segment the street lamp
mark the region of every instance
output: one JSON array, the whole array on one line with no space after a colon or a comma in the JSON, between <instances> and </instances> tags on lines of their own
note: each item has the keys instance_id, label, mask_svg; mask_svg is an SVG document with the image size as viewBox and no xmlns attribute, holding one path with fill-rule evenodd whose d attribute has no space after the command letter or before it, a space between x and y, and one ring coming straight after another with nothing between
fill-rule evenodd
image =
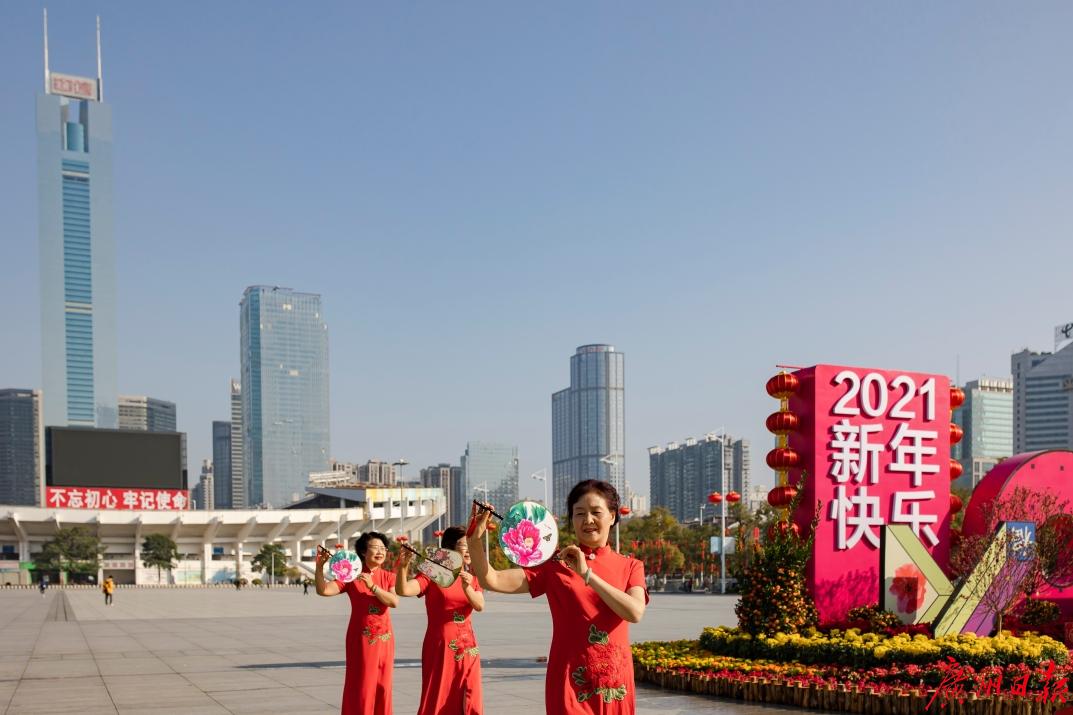
<instances>
[{"instance_id":1,"label":"street lamp","mask_svg":"<svg viewBox=\"0 0 1073 715\"><path fill-rule=\"evenodd\" d=\"M547 472L546 468L543 468L530 475L532 479L543 482L544 494L544 502L545 507L550 508L549 501Z\"/></svg>"},{"instance_id":2,"label":"street lamp","mask_svg":"<svg viewBox=\"0 0 1073 715\"><path fill-rule=\"evenodd\" d=\"M726 537L726 504L740 502L740 494L734 491L730 491L725 498L718 492L712 492L708 497L708 501L714 505L721 504L719 545L720 547L720 590L721 594L726 594L726 579L725 575L726 561L726 545L725 541Z\"/></svg>"}]
</instances>

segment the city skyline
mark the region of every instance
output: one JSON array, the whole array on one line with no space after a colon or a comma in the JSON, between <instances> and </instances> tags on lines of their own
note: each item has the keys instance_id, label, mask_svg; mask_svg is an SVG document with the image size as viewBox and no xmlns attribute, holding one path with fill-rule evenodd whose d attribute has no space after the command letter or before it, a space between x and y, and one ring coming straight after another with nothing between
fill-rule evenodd
<instances>
[{"instance_id":1,"label":"city skyline","mask_svg":"<svg viewBox=\"0 0 1073 715\"><path fill-rule=\"evenodd\" d=\"M1058 188L1073 183L1061 148L1072 145L1069 103L1046 87L1061 85L1070 8L1045 3L1024 14L997 5L978 15L961 8L842 8L840 12L684 6L680 10L569 8L571 23L560 22L567 7L479 12L482 21L519 28L506 39L470 26L477 12L333 9L317 21L286 8L254 18L236 8L215 8L211 24L186 7L137 11L104 2L97 8L57 2L50 9L53 67L70 72L94 66L93 17L101 13L110 98L116 117L114 204L118 285L119 391L175 400L193 465L211 454L211 422L229 416L222 380L236 374L234 298L248 284L290 285L321 293L333 314L333 458L360 462L377 454L403 456L416 465L449 461L475 436L519 445L521 492L542 493L528 474L552 466L549 393L562 386L562 357L578 345L606 340L630 355L630 409L626 423L626 480L644 491L647 446L713 423L750 440L759 458L770 439L762 425L770 407L762 386L775 364L831 361L938 372L963 375L1004 374L1018 349L1048 350L1052 326L1073 316L1059 268L1072 258L1070 202ZM2 288L10 313L0 326L0 341L21 347L0 357L0 384L42 389L39 324L32 99L41 89L40 4L5 7L0 49L11 83L0 118L6 160L0 179L5 204ZM995 256L1015 250L1049 258L999 291L964 291L969 276L992 276ZM314 111L344 74L365 90L339 96L360 161L340 162L335 120ZM288 93L271 120L249 120L258 101L278 88L267 79L284 77ZM713 314L715 332L667 330ZM231 38L244 27L245 52L236 58ZM275 51L284 36L298 43L285 59ZM587 269L577 281L565 277L565 267ZM401 61L398 40L418 49ZM771 473L758 468L753 481L770 483ZM355 272L368 281L354 291Z\"/></svg>"}]
</instances>

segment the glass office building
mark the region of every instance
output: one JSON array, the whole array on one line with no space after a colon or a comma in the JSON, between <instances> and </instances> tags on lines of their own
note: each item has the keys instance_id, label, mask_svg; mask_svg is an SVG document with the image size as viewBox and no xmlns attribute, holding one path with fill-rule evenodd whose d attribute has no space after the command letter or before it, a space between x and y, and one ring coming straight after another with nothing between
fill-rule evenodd
<instances>
[{"instance_id":1,"label":"glass office building","mask_svg":"<svg viewBox=\"0 0 1073 715\"><path fill-rule=\"evenodd\" d=\"M470 499L487 500L499 510L507 508L518 500L518 451L516 446L501 443L472 441L467 443L465 453L461 458L461 467L465 486ZM468 508L462 511L468 516Z\"/></svg>"},{"instance_id":2,"label":"glass office building","mask_svg":"<svg viewBox=\"0 0 1073 715\"><path fill-rule=\"evenodd\" d=\"M242 419L244 459L243 469L247 487L246 506L283 507L305 495L310 473L326 471L329 460L329 376L327 327L323 319L320 295L271 286L253 286L246 290L240 304L240 343Z\"/></svg>"},{"instance_id":3,"label":"glass office building","mask_svg":"<svg viewBox=\"0 0 1073 715\"><path fill-rule=\"evenodd\" d=\"M232 445L231 441L232 423L224 421L212 421L213 503L216 509L232 509L231 462Z\"/></svg>"},{"instance_id":4,"label":"glass office building","mask_svg":"<svg viewBox=\"0 0 1073 715\"><path fill-rule=\"evenodd\" d=\"M570 362L570 387L552 394L552 425L553 493L550 499L556 514L565 514L567 495L575 484L585 479L601 479L611 483L623 499L625 494L624 384L624 355L610 345L594 344L578 347Z\"/></svg>"},{"instance_id":5,"label":"glass office building","mask_svg":"<svg viewBox=\"0 0 1073 715\"><path fill-rule=\"evenodd\" d=\"M26 389L0 389L0 504L11 505L39 505L42 488L43 464L43 431L41 419L41 391Z\"/></svg>"},{"instance_id":6,"label":"glass office building","mask_svg":"<svg viewBox=\"0 0 1073 715\"><path fill-rule=\"evenodd\" d=\"M974 488L990 469L1003 459L1013 455L1013 380L1009 378L982 378L964 384L965 401L962 406L953 412L953 421L961 427L964 433L960 442L952 446L952 456L961 463L964 472L952 485L969 489Z\"/></svg>"},{"instance_id":7,"label":"glass office building","mask_svg":"<svg viewBox=\"0 0 1073 715\"><path fill-rule=\"evenodd\" d=\"M1053 353L1036 353L1025 350L1010 357L1014 388L1013 397L1013 447L1015 453L1054 449L1073 449L1073 363L1073 343Z\"/></svg>"},{"instance_id":8,"label":"glass office building","mask_svg":"<svg viewBox=\"0 0 1073 715\"><path fill-rule=\"evenodd\" d=\"M53 73L48 68L47 31L45 49L45 93L37 98L36 115L43 391L43 419L45 425L117 428L117 359L115 253L112 208L112 120L110 107L103 103L99 65L97 80Z\"/></svg>"}]
</instances>

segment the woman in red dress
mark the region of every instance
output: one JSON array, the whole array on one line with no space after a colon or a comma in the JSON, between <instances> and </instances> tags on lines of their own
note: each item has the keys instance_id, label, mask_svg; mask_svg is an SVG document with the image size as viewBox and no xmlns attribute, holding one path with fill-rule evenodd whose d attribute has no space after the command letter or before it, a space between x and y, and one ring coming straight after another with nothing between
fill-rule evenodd
<instances>
[{"instance_id":1,"label":"woman in red dress","mask_svg":"<svg viewBox=\"0 0 1073 715\"><path fill-rule=\"evenodd\" d=\"M470 617L472 611L483 611L484 596L478 583L471 573L464 570L449 588L441 588L422 573L409 580L407 568L412 558L412 552L403 551L396 568L395 592L401 596L424 596L428 624L422 647L422 687L418 715L483 715L480 656ZM464 530L458 526L444 530L440 547L461 552L465 566L470 563Z\"/></svg>"},{"instance_id":2,"label":"woman in red dress","mask_svg":"<svg viewBox=\"0 0 1073 715\"><path fill-rule=\"evenodd\" d=\"M362 572L356 580L346 584L338 580L326 582L321 568L327 557L325 551L318 551L315 573L317 593L322 596L335 596L346 592L351 603L351 615L346 637L346 670L341 715L392 715L392 684L395 647L389 609L397 607L400 597L394 592L395 574L382 568L387 555L387 537L377 532L367 532L358 539L355 549L362 561Z\"/></svg>"},{"instance_id":3,"label":"woman in red dress","mask_svg":"<svg viewBox=\"0 0 1073 715\"><path fill-rule=\"evenodd\" d=\"M558 553L561 560L552 560L534 568L495 570L486 562L480 540L485 533L492 513L474 508L473 523L468 539L475 575L486 590L507 593L528 593L534 598L547 593L553 624L553 633L545 686L546 712L550 715L632 715L636 709L628 624L641 622L648 600L642 563L613 551L607 544L610 531L618 519L619 499L616 490L606 482L588 479L576 485L568 496L567 506L578 545L567 546Z\"/></svg>"}]
</instances>

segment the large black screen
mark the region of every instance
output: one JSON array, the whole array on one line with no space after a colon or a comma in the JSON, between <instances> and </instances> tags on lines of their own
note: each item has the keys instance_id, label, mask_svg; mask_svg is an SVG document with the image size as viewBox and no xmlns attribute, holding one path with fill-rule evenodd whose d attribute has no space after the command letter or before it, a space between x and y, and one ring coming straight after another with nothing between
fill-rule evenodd
<instances>
[{"instance_id":1,"label":"large black screen","mask_svg":"<svg viewBox=\"0 0 1073 715\"><path fill-rule=\"evenodd\" d=\"M123 430L47 427L46 432L46 482L48 486L149 488L160 489L186 489L182 461L181 434Z\"/></svg>"}]
</instances>

